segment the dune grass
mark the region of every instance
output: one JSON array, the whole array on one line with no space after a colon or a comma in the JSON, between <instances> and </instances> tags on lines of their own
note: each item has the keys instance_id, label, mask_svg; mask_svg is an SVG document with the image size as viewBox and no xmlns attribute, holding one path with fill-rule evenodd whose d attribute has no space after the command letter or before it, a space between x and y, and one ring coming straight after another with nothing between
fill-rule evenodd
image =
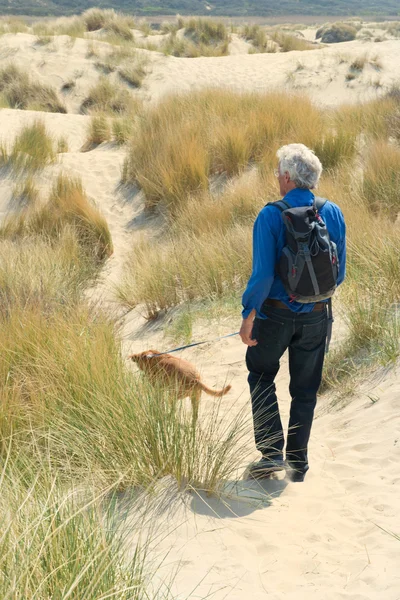
<instances>
[{"instance_id":1,"label":"dune grass","mask_svg":"<svg viewBox=\"0 0 400 600\"><path fill-rule=\"evenodd\" d=\"M273 42L275 42L279 47L281 52L300 51L315 49L315 46L303 39L294 35L288 34L278 30L270 33L270 36Z\"/></svg>"},{"instance_id":2,"label":"dune grass","mask_svg":"<svg viewBox=\"0 0 400 600\"><path fill-rule=\"evenodd\" d=\"M44 122L40 120L36 120L33 124L24 126L17 135L8 158L8 163L16 172L27 171L37 171L54 162L56 158L55 146L53 138L48 134Z\"/></svg>"},{"instance_id":3,"label":"dune grass","mask_svg":"<svg viewBox=\"0 0 400 600\"><path fill-rule=\"evenodd\" d=\"M246 278L251 267L251 229L237 226L210 239L210 235L200 236L187 235L183 233L178 237L165 242L161 254L159 246L149 243L144 243L134 248L132 255L127 262L126 274L118 290L118 296L129 308L141 304L145 305L147 318L153 318L161 311L183 302L206 297L219 297L234 289L242 289L246 282ZM128 265L131 260L136 267L129 269Z\"/></svg>"},{"instance_id":4,"label":"dune grass","mask_svg":"<svg viewBox=\"0 0 400 600\"><path fill-rule=\"evenodd\" d=\"M255 53L276 52L278 48L277 44L270 40L265 30L258 25L245 25L242 34L244 38L252 43L252 47L249 51L249 53Z\"/></svg>"},{"instance_id":5,"label":"dune grass","mask_svg":"<svg viewBox=\"0 0 400 600\"><path fill-rule=\"evenodd\" d=\"M24 206L29 205L35 202L39 198L39 193L34 180L32 176L28 176L25 180L15 185L13 191L13 199L18 206Z\"/></svg>"},{"instance_id":6,"label":"dune grass","mask_svg":"<svg viewBox=\"0 0 400 600\"><path fill-rule=\"evenodd\" d=\"M113 597L128 600L145 600L150 589L145 578L149 573L145 571L146 545L141 548L138 543L129 560L126 556L127 537L135 529L120 516L122 523L118 523L116 512L116 502L105 493L94 493L83 498L78 490L63 491L56 475L47 474L48 481L44 483L37 479L27 490L23 472L12 463L4 466L2 470L0 493L2 535L0 541L0 594L4 600L19 597L29 600L36 598L56 598L67 597L72 599ZM25 470L36 467L26 459Z\"/></svg>"},{"instance_id":7,"label":"dune grass","mask_svg":"<svg viewBox=\"0 0 400 600\"><path fill-rule=\"evenodd\" d=\"M129 41L133 40L133 34L131 30L135 24L134 20L132 17L118 13L112 9L107 9L103 10L98 8L91 8L83 13L82 18L85 24L87 31L95 31L101 29L122 40Z\"/></svg>"},{"instance_id":8,"label":"dune grass","mask_svg":"<svg viewBox=\"0 0 400 600\"><path fill-rule=\"evenodd\" d=\"M117 115L119 114L134 113L138 111L140 104L128 91L128 90L114 84L103 76L89 91L87 96L81 105L81 112L85 114L98 111Z\"/></svg>"},{"instance_id":9,"label":"dune grass","mask_svg":"<svg viewBox=\"0 0 400 600\"><path fill-rule=\"evenodd\" d=\"M133 128L133 123L131 118L127 117L128 118L117 118L113 120L112 125L112 132L113 138L117 144L123 145L129 141Z\"/></svg>"},{"instance_id":10,"label":"dune grass","mask_svg":"<svg viewBox=\"0 0 400 600\"><path fill-rule=\"evenodd\" d=\"M226 27L222 22L214 22L208 19L196 18L185 19L180 16L176 25L168 28L169 37L163 41L160 48L165 54L180 57L195 58L201 56L223 56L228 55L230 36ZM179 30L183 31L183 35L177 36Z\"/></svg>"},{"instance_id":11,"label":"dune grass","mask_svg":"<svg viewBox=\"0 0 400 600\"><path fill-rule=\"evenodd\" d=\"M88 199L79 180L60 174L53 186L47 203L32 206L27 211L8 217L5 221L0 231L0 237L12 239L35 235L39 235L45 238L57 240L67 224L74 230L81 247L81 251L101 262L113 253L113 247L111 237L106 221L99 211Z\"/></svg>"},{"instance_id":12,"label":"dune grass","mask_svg":"<svg viewBox=\"0 0 400 600\"><path fill-rule=\"evenodd\" d=\"M21 20L17 18L13 17L4 17L0 19L0 35L8 33L24 33L28 31L27 25Z\"/></svg>"},{"instance_id":13,"label":"dune grass","mask_svg":"<svg viewBox=\"0 0 400 600\"><path fill-rule=\"evenodd\" d=\"M8 106L12 108L53 112L66 113L67 111L64 105L59 99L55 90L51 87L47 85L32 81L28 72L21 69L12 63L0 69L0 94Z\"/></svg>"},{"instance_id":14,"label":"dune grass","mask_svg":"<svg viewBox=\"0 0 400 600\"><path fill-rule=\"evenodd\" d=\"M130 85L135 88L141 87L144 79L147 73L147 68L149 63L149 59L145 56L137 56L135 60L125 65L123 65L118 69L118 73L121 79L126 83Z\"/></svg>"},{"instance_id":15,"label":"dune grass","mask_svg":"<svg viewBox=\"0 0 400 600\"><path fill-rule=\"evenodd\" d=\"M376 211L382 211L390 215L396 215L400 208L400 152L399 148L386 142L377 142L368 149L363 181L362 191L366 204Z\"/></svg>"},{"instance_id":16,"label":"dune grass","mask_svg":"<svg viewBox=\"0 0 400 600\"><path fill-rule=\"evenodd\" d=\"M241 94L220 90L206 90L167 99L148 111L135 128L134 140L129 151L126 169L127 180L136 182L143 188L148 208L162 202L171 211L178 210L190 195L207 191L210 176L223 172L229 176L238 174L253 164L275 165L275 152L278 147L295 139L312 147L316 146L329 157L329 167L334 167L345 145L348 158L355 149L356 132L351 131L337 135L323 112L312 105L308 98L277 93L261 94Z\"/></svg>"},{"instance_id":17,"label":"dune grass","mask_svg":"<svg viewBox=\"0 0 400 600\"><path fill-rule=\"evenodd\" d=\"M109 121L107 115L99 114L91 117L90 122L88 127L87 140L87 146L97 145L105 142L110 141L111 137L111 130Z\"/></svg>"}]
</instances>

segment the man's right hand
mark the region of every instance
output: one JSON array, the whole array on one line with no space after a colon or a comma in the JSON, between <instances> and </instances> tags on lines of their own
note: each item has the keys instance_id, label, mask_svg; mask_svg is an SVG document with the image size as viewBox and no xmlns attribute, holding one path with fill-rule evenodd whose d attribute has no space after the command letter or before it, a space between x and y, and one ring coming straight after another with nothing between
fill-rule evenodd
<instances>
[{"instance_id":1,"label":"man's right hand","mask_svg":"<svg viewBox=\"0 0 400 600\"><path fill-rule=\"evenodd\" d=\"M256 313L255 309L253 309L247 318L243 319L241 328L239 334L243 343L250 347L258 344L257 340L251 338L252 334L254 320Z\"/></svg>"}]
</instances>

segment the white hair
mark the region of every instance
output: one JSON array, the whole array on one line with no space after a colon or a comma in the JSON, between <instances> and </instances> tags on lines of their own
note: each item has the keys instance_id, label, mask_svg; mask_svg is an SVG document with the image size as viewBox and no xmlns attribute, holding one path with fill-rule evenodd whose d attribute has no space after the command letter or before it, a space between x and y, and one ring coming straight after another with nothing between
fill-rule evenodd
<instances>
[{"instance_id":1,"label":"white hair","mask_svg":"<svg viewBox=\"0 0 400 600\"><path fill-rule=\"evenodd\" d=\"M320 161L313 151L303 144L288 144L280 148L277 152L277 156L279 160L279 171L282 176L287 171L292 180L298 188L312 189L316 186L322 172L322 166Z\"/></svg>"}]
</instances>

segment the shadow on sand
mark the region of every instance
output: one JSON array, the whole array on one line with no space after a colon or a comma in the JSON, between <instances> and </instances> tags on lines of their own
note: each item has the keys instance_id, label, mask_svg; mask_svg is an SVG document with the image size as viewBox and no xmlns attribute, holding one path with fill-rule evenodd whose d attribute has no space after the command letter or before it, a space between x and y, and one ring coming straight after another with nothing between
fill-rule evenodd
<instances>
[{"instance_id":1,"label":"shadow on sand","mask_svg":"<svg viewBox=\"0 0 400 600\"><path fill-rule=\"evenodd\" d=\"M251 514L255 511L271 506L275 498L279 497L287 486L288 482L286 479L278 479L276 475L266 478L257 480L248 477L247 469L242 480L226 482L220 496L209 495L205 492L195 490L192 493L192 499L190 503L190 509L194 514L212 517L220 519L245 517Z\"/></svg>"}]
</instances>

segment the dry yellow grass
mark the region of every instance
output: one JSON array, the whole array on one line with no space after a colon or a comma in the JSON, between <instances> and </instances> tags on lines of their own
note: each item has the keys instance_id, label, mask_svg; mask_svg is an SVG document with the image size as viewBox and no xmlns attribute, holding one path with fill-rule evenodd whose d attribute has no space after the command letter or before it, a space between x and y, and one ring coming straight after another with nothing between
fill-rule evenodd
<instances>
[{"instance_id":1,"label":"dry yellow grass","mask_svg":"<svg viewBox=\"0 0 400 600\"><path fill-rule=\"evenodd\" d=\"M83 252L89 256L102 261L114 252L111 237L106 221L97 208L88 200L80 181L61 174L54 184L47 203L30 206L27 210L19 214L13 215L7 218L0 231L0 238L13 239L36 235L40 235L47 239L53 239L57 240L61 233L67 225L73 228Z\"/></svg>"},{"instance_id":2,"label":"dry yellow grass","mask_svg":"<svg viewBox=\"0 0 400 600\"><path fill-rule=\"evenodd\" d=\"M164 203L173 211L182 205L190 195L207 190L209 177L214 174L223 172L230 176L241 172L250 165L275 160L275 151L281 144L296 140L313 148L317 146L320 152L330 158L329 167L334 167L342 159L344 144L347 148L347 158L355 151L355 133L338 136L323 113L319 110L306 97L285 95L280 93L260 94L241 94L220 90L209 90L167 99L144 114L137 126L126 166L126 178L139 184L145 193L147 206L153 206L160 202Z\"/></svg>"},{"instance_id":3,"label":"dry yellow grass","mask_svg":"<svg viewBox=\"0 0 400 600\"><path fill-rule=\"evenodd\" d=\"M65 105L59 99L55 90L51 87L31 80L28 72L21 69L12 63L0 69L0 94L6 105L12 108L64 113L67 112Z\"/></svg>"}]
</instances>

